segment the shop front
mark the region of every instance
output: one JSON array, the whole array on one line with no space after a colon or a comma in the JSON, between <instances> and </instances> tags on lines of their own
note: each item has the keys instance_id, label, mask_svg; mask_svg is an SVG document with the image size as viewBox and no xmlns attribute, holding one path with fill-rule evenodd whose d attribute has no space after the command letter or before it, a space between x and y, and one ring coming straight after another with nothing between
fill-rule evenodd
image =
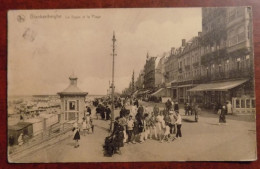
<instances>
[{"instance_id":1,"label":"shop front","mask_svg":"<svg viewBox=\"0 0 260 169\"><path fill-rule=\"evenodd\" d=\"M255 111L255 106L254 101L255 103L254 95L252 91L253 89L247 87L253 82L247 79L241 79L239 80L234 80L219 82L210 83L204 84L200 84L193 88L189 90L188 90L190 94L193 99L193 101L200 103L206 108L214 109L219 105L223 105L227 103L227 101L231 102L232 104L233 112L236 113L247 112L251 112Z\"/></svg>"}]
</instances>

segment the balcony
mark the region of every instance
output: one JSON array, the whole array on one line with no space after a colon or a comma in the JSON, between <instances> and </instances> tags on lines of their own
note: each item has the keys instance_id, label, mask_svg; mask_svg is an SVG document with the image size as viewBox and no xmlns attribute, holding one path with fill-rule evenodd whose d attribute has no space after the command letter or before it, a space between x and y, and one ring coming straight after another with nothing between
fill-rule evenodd
<instances>
[{"instance_id":1,"label":"balcony","mask_svg":"<svg viewBox=\"0 0 260 169\"><path fill-rule=\"evenodd\" d=\"M238 55L245 54L246 54L250 51L249 44L248 40L241 42L228 48L227 51L229 54L230 55L235 55L240 54Z\"/></svg>"},{"instance_id":2,"label":"balcony","mask_svg":"<svg viewBox=\"0 0 260 169\"><path fill-rule=\"evenodd\" d=\"M213 62L213 63L217 63L221 61L220 60L228 57L226 48L222 48L224 49L217 50L213 52L206 54L201 57L201 64L204 66L206 66Z\"/></svg>"}]
</instances>

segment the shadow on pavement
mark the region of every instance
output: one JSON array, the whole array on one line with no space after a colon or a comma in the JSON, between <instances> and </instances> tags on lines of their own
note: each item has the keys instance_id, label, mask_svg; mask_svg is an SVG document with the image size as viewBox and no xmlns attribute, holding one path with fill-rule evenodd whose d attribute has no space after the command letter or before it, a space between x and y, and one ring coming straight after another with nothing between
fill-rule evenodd
<instances>
[{"instance_id":1,"label":"shadow on pavement","mask_svg":"<svg viewBox=\"0 0 260 169\"><path fill-rule=\"evenodd\" d=\"M194 123L198 123L194 120L188 119L182 119L183 122Z\"/></svg>"}]
</instances>

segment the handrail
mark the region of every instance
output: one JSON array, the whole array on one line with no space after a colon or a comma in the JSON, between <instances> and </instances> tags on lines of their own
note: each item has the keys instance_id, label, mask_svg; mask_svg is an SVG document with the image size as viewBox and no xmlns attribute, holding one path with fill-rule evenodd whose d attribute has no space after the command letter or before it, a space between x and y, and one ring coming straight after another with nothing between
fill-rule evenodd
<instances>
[{"instance_id":1,"label":"handrail","mask_svg":"<svg viewBox=\"0 0 260 169\"><path fill-rule=\"evenodd\" d=\"M68 132L72 130L73 126L73 123L70 123L66 122L54 127L52 127L50 128L42 132L42 133L32 137L26 142L22 145L20 146L8 147L8 152L9 156L13 156L23 152L30 149L47 141L59 136Z\"/></svg>"}]
</instances>

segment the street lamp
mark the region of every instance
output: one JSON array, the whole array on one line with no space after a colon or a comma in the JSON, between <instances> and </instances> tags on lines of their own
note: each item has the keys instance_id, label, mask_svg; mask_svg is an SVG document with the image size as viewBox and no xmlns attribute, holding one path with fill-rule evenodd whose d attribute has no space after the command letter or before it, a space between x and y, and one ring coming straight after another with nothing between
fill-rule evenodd
<instances>
[{"instance_id":1,"label":"street lamp","mask_svg":"<svg viewBox=\"0 0 260 169\"><path fill-rule=\"evenodd\" d=\"M112 99L111 110L112 108L111 113L111 121L110 128L110 132L113 132L114 126L115 117L114 116L114 88L115 90L114 81L114 57L116 56L115 49L115 43L116 41L115 34L113 31L113 36L112 40L113 44L112 53L113 51L112 55L113 59L112 57L112 83L111 85L112 91L111 95Z\"/></svg>"}]
</instances>

